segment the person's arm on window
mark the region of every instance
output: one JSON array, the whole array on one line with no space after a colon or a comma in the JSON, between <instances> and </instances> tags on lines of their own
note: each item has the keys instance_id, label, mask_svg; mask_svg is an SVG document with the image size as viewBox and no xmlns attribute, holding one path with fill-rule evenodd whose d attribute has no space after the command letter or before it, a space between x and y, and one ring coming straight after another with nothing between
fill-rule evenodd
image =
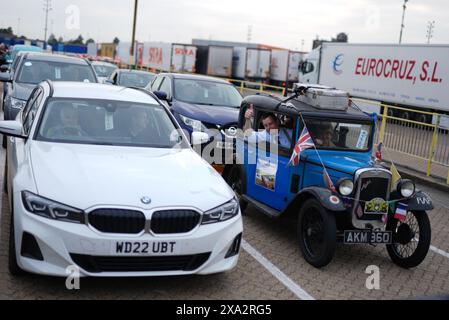
<instances>
[{"instance_id":1,"label":"person's arm on window","mask_svg":"<svg viewBox=\"0 0 449 320\"><path fill-rule=\"evenodd\" d=\"M243 127L243 129L246 134L247 130L249 134L251 134L254 116L253 105L251 104L245 113L245 123Z\"/></svg>"}]
</instances>

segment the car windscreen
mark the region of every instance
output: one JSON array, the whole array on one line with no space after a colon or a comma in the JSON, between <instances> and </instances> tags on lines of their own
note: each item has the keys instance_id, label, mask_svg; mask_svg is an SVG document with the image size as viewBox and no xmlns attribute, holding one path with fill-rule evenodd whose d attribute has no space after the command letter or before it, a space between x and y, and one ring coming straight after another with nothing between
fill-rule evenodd
<instances>
[{"instance_id":1,"label":"car windscreen","mask_svg":"<svg viewBox=\"0 0 449 320\"><path fill-rule=\"evenodd\" d=\"M337 149L351 151L367 151L370 147L373 124L369 123L359 123L351 121L346 121L309 119L305 119L307 128L315 144L318 149Z\"/></svg>"},{"instance_id":2,"label":"car windscreen","mask_svg":"<svg viewBox=\"0 0 449 320\"><path fill-rule=\"evenodd\" d=\"M109 77L117 67L116 66L102 65L93 65L94 68L96 73L99 77Z\"/></svg>"},{"instance_id":3,"label":"car windscreen","mask_svg":"<svg viewBox=\"0 0 449 320\"><path fill-rule=\"evenodd\" d=\"M175 79L174 85L175 99L188 103L215 106L239 107L242 101L242 97L233 85L229 84L211 81L188 79Z\"/></svg>"},{"instance_id":4,"label":"car windscreen","mask_svg":"<svg viewBox=\"0 0 449 320\"><path fill-rule=\"evenodd\" d=\"M97 82L92 68L88 65L59 62L36 60L24 60L15 81L23 83L37 84L44 80L48 79L54 81L65 81L88 82Z\"/></svg>"},{"instance_id":5,"label":"car windscreen","mask_svg":"<svg viewBox=\"0 0 449 320\"><path fill-rule=\"evenodd\" d=\"M164 108L159 105L94 99L50 98L46 105L38 127L36 131L36 140L69 143L123 146L163 148L184 147L188 146Z\"/></svg>"},{"instance_id":6,"label":"car windscreen","mask_svg":"<svg viewBox=\"0 0 449 320\"><path fill-rule=\"evenodd\" d=\"M131 87L135 87L144 88L151 82L155 75L148 73L126 72L122 72L120 75L119 84L120 86Z\"/></svg>"}]
</instances>

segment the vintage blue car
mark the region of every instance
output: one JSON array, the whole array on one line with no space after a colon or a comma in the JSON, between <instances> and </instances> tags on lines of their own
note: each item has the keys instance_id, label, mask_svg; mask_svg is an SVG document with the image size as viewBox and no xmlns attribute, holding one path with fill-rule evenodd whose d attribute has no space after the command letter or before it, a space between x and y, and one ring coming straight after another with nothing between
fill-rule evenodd
<instances>
[{"instance_id":1,"label":"vintage blue car","mask_svg":"<svg viewBox=\"0 0 449 320\"><path fill-rule=\"evenodd\" d=\"M392 261L403 268L411 268L420 264L425 258L430 247L431 233L430 223L426 211L433 209L432 202L428 195L416 189L412 181L404 179L394 179L391 170L385 167L372 156L377 120L376 114L368 114L351 105L347 96L333 99L332 94L326 95L326 89L321 93L322 103L313 102L320 90L296 85L294 95L285 100L271 95L251 95L243 100L240 112L235 160L225 168L224 177L239 197L242 210L250 203L263 213L273 218L292 216L296 219L299 245L306 261L317 268L325 266L331 262L338 242L349 244L385 244Z\"/></svg>"}]
</instances>

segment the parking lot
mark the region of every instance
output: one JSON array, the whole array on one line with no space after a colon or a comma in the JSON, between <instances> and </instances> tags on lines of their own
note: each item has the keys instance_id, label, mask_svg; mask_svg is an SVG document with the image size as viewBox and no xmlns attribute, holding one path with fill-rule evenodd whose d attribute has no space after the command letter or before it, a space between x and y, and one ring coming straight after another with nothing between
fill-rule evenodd
<instances>
[{"instance_id":1,"label":"parking lot","mask_svg":"<svg viewBox=\"0 0 449 320\"><path fill-rule=\"evenodd\" d=\"M137 279L120 278L104 279L82 278L80 290L68 291L65 286L65 279L30 275L18 278L10 275L7 267L9 226L9 211L6 195L2 194L1 208L0 253L0 299L196 299L383 299L404 299L443 296L449 294L449 245L447 241L449 233L449 203L445 193L432 188L421 186L435 200L435 209L430 214L432 229L432 248L423 264L412 270L405 270L398 267L391 262L384 247L358 246L338 246L335 258L329 266L320 270L312 267L302 258L296 242L296 234L295 225L286 220L273 221L257 212L252 206L248 207L247 214L244 218L244 241L238 265L233 271L219 275ZM365 271L370 264L380 267L380 290L368 290L365 285L368 275ZM0 168L4 166L4 150L1 151ZM3 170L1 170L0 183L3 179Z\"/></svg>"}]
</instances>

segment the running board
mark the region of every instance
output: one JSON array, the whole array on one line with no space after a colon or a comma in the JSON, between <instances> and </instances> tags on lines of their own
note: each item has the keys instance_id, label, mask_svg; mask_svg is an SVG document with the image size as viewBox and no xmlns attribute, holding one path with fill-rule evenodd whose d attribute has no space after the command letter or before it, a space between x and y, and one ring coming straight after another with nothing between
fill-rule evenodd
<instances>
[{"instance_id":1,"label":"running board","mask_svg":"<svg viewBox=\"0 0 449 320\"><path fill-rule=\"evenodd\" d=\"M241 195L241 198L245 201L252 204L254 206L264 214L270 217L271 218L278 218L281 216L281 212L266 205L256 200L246 196L247 195Z\"/></svg>"}]
</instances>

